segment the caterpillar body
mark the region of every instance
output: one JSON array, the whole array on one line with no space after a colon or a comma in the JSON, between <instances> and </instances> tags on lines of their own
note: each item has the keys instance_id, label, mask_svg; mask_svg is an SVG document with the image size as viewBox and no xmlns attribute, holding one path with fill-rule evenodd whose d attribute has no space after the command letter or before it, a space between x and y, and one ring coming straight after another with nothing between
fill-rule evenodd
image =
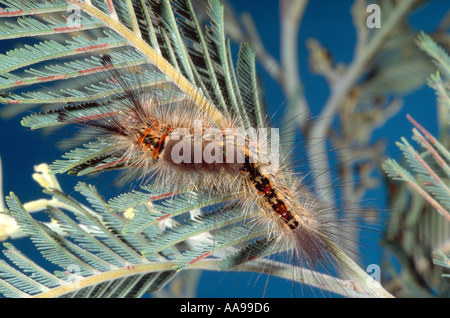
<instances>
[{"instance_id":1,"label":"caterpillar body","mask_svg":"<svg viewBox=\"0 0 450 318\"><path fill-rule=\"evenodd\" d=\"M61 124L72 123L94 128L98 134L98 139L107 145L109 150L100 156L94 155L65 169L71 174L94 173L116 169L126 169L128 177L141 180L141 184L172 186L172 193L200 190L205 196L219 195L229 198L229 206L239 205L243 218L255 233L262 233L255 242L240 250L233 266L237 266L249 260L278 251L288 251L288 262L301 268L325 271L338 270L345 273L361 285L365 284L365 277L349 268L348 251L342 252L348 239L344 227L349 225L348 220L334 218L335 208L320 201L310 188L303 181L304 175L298 175L279 159L278 130L245 129L238 115L226 114L220 121L194 103L194 96L182 96L166 101L145 90L143 86L134 87L128 79L129 75L139 77L139 71L127 75L114 67L113 59L108 53L100 58L104 68L109 69L111 76L108 81L122 87L125 93L113 102L102 105L96 102L68 107L54 111L55 120ZM270 151L266 142L269 136L271 140ZM209 252L191 261L208 256ZM159 218L164 221L169 214ZM90 115L82 114L86 109Z\"/></svg>"}]
</instances>

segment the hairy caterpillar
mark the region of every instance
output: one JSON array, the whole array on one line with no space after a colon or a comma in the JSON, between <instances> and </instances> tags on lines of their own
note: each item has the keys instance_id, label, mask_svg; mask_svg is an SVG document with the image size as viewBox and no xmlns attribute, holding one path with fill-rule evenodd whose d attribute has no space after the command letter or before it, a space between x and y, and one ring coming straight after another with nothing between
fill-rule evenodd
<instances>
[{"instance_id":1,"label":"hairy caterpillar","mask_svg":"<svg viewBox=\"0 0 450 318\"><path fill-rule=\"evenodd\" d=\"M172 188L170 193L198 190L206 197L218 194L229 198L228 205L238 205L242 215L233 217L241 217L256 234L257 241L237 253L235 266L254 258L271 254L275 251L291 251L287 262L315 270L329 270L333 268L348 272L348 259L341 251L338 243L346 244L346 235L343 229L346 220L338 220L332 217L336 209L320 201L296 173L284 165L278 166L278 153L269 153L265 141L269 135L276 141L276 131L254 130L246 131L239 116L235 114L225 114L220 120L194 105L192 96L181 96L177 99L171 98L169 102L146 91L145 87L133 84L129 77L139 77L140 71L126 74L115 68L110 54L100 58L104 68L110 70L112 75L107 81L122 87L125 93L112 103L101 105L95 102L77 106L70 106L52 113L58 123L75 123L96 129L99 139L109 145L109 151L99 156L94 156L65 170L70 173L77 174L87 172L92 173L115 169L127 169L127 176L140 179L142 184ZM194 262L211 254L206 253L192 260ZM169 214L161 216L161 221L165 220Z\"/></svg>"}]
</instances>

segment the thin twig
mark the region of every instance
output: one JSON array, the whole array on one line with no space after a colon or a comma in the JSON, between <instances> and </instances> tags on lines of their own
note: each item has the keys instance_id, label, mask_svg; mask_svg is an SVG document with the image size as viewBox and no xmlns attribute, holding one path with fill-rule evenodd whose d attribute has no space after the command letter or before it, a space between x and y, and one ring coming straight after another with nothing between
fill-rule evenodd
<instances>
[{"instance_id":1,"label":"thin twig","mask_svg":"<svg viewBox=\"0 0 450 318\"><path fill-rule=\"evenodd\" d=\"M340 80L336 81L335 85L331 87L331 93L318 119L316 124L312 126L309 136L310 142L310 147L308 147L308 158L314 158L319 157L319 159L311 160L311 171L314 176L314 180L318 189L322 188L326 185L331 184L331 178L328 167L328 163L325 143L317 143L316 140L322 140L326 137L340 105L342 101L349 93L352 88L363 72L368 63L374 56L387 37L394 28L409 11L416 0L405 0L398 3L398 5L392 12L379 30L374 35L365 47L359 51ZM331 203L336 202L332 192L327 192L325 199Z\"/></svg>"},{"instance_id":2,"label":"thin twig","mask_svg":"<svg viewBox=\"0 0 450 318\"><path fill-rule=\"evenodd\" d=\"M298 61L298 37L299 27L307 4L307 0L283 0L280 5L281 37L281 61L284 89L288 101L288 105L284 117L284 123L286 131L294 131L295 123L302 128L311 114L305 97L303 93L303 86L300 77ZM295 121L291 120L295 117Z\"/></svg>"}]
</instances>

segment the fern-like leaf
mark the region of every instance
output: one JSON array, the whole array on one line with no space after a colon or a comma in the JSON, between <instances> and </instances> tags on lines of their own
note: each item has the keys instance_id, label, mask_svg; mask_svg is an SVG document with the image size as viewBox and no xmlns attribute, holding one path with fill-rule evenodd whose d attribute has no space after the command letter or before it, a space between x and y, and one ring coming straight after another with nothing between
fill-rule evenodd
<instances>
[{"instance_id":1,"label":"fern-like leaf","mask_svg":"<svg viewBox=\"0 0 450 318\"><path fill-rule=\"evenodd\" d=\"M49 273L22 254L10 243L5 243L5 254L22 272L2 261L0 265L2 281L2 293L8 296L18 297L31 296L39 297L58 296L69 296L79 297L87 292L93 297L123 297L138 296L159 288L172 276L173 270L163 271L174 266L161 263L162 256L156 264L154 257L144 258L135 247L142 248L144 238L140 236L128 236L124 239L112 224L123 225L123 220L120 216L103 213L99 214L91 209L83 207L72 199L57 191L53 191L52 194L74 208L78 212L74 218L56 208L49 206L51 210L51 216L61 229L65 235L61 236L40 222L33 220L13 192L7 197L8 211L17 220L24 232L28 234L40 250L45 259L60 267L63 271L58 271L54 274ZM77 189L91 195L97 193L94 187L83 184L78 184ZM106 209L108 205L102 205L102 209ZM162 267L158 269L157 263Z\"/></svg>"},{"instance_id":2,"label":"fern-like leaf","mask_svg":"<svg viewBox=\"0 0 450 318\"><path fill-rule=\"evenodd\" d=\"M421 222L418 222L417 229L409 228L408 233L403 242L396 246L396 250L403 248L404 252L400 253L402 258L408 257L414 260L420 256L419 250L411 253L409 244L419 239L425 248L425 257L429 258L429 246L435 250L448 239L448 231L450 223L450 189L448 181L450 177L450 157L448 149L448 131L442 131L442 140L438 140L413 118L409 114L407 117L414 126L412 139L421 147L417 150L404 138L397 144L406 159L404 167L393 159L386 160L383 167L388 176L395 180L405 181L410 187L411 191L421 197L436 211L445 218L435 215L429 215L430 208L419 203L411 209L405 217L408 224L413 224L420 217ZM434 42L432 38L422 32L417 41L419 46L423 50L431 57L443 76L439 72L429 78L428 83L436 92L440 105L450 111L450 92L448 88L450 81L450 60L448 54ZM433 263L448 269L448 256L438 249L434 254ZM431 237L423 238L418 234L418 238L412 237L416 232L421 233L434 233ZM430 275L430 281L435 273L445 276L449 276L433 269ZM447 287L439 286L442 291L446 293ZM443 120L448 122L448 117Z\"/></svg>"},{"instance_id":3,"label":"fern-like leaf","mask_svg":"<svg viewBox=\"0 0 450 318\"><path fill-rule=\"evenodd\" d=\"M384 168L388 175L395 179L406 181L411 187L421 195L440 213L450 222L450 189L447 181L450 176L450 158L448 150L433 136L429 132L410 116L408 114L408 118L415 126L413 139L422 147L423 152L419 152L414 149L405 138L402 138L402 142L397 144L402 151L410 167L410 170L404 168L394 160L390 159L385 162ZM447 84L450 79L450 73L447 71L450 64L450 60L447 54L426 34L422 33L419 37L418 42L419 46L433 58L436 64L446 75ZM436 92L443 105L450 110L450 105L449 92L447 86L442 80L439 74L430 77L429 84Z\"/></svg>"}]
</instances>

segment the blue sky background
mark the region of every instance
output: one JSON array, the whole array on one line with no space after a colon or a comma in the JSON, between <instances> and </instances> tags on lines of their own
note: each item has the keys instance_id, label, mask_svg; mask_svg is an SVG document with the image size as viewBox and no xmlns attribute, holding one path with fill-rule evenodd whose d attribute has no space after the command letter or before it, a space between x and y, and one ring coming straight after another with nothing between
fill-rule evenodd
<instances>
[{"instance_id":1,"label":"blue sky background","mask_svg":"<svg viewBox=\"0 0 450 318\"><path fill-rule=\"evenodd\" d=\"M328 87L323 78L309 73L308 58L305 40L311 37L318 39L333 55L337 62L351 62L355 44L355 34L350 13L351 0L311 0L306 10L299 36L299 58L301 75L308 101L314 115L317 115L328 96ZM13 190L24 203L42 197L41 189L31 178L34 165L44 162L50 163L59 158L62 153L56 150L54 144L62 136L44 136L40 131L30 131L20 125L21 116L0 122L0 132L2 136L0 143L0 152L3 164L3 188L6 195ZM290 282L271 277L266 287L266 276L254 274L205 272L201 277L198 297L261 297L264 289L267 297L293 297L293 289ZM419 120L430 132L436 133L436 98L433 90L426 85L405 97L403 110L392 119L383 127L375 132L374 139L384 138L388 140L388 152L391 157L398 158L400 154L394 143L402 136L410 137L412 127L405 117L407 112ZM279 15L278 0L230 0L238 13L246 11L252 15L266 48L272 56L279 60ZM426 7L417 11L409 20L415 29L424 31L433 30L449 8L448 0L434 0ZM269 107L273 109L283 104L284 100L279 88L260 67L264 83L265 94ZM79 178L61 174L58 178L69 195ZM379 263L380 250L369 255L368 263ZM26 240L19 240L13 243L18 247L29 248ZM88 182L105 186L105 180L90 179ZM6 47L1 47L0 51L4 53ZM380 203L384 199L380 193ZM36 253L33 249L29 253Z\"/></svg>"}]
</instances>

